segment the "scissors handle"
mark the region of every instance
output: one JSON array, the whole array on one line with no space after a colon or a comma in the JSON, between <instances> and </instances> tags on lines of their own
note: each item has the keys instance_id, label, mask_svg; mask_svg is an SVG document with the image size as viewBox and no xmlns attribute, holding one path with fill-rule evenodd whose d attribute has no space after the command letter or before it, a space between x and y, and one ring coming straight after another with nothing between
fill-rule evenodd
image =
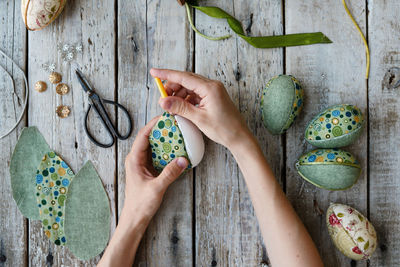
<instances>
[{"instance_id":1,"label":"scissors handle","mask_svg":"<svg viewBox=\"0 0 400 267\"><path fill-rule=\"evenodd\" d=\"M132 131L132 121L130 116L126 108L118 103L113 101L100 99L97 95L92 95L92 103L90 104L85 116L85 130L90 140L100 147L106 148L110 147L114 144L116 139L122 140L126 140L130 135ZM105 144L98 141L92 136L88 129L88 116L92 106L95 111L104 127L107 131L112 140L110 143ZM111 104L122 110L125 114L128 120L128 130L125 135L121 135L118 130L112 123L110 118L105 108L104 107L103 102L106 104Z\"/></svg>"}]
</instances>

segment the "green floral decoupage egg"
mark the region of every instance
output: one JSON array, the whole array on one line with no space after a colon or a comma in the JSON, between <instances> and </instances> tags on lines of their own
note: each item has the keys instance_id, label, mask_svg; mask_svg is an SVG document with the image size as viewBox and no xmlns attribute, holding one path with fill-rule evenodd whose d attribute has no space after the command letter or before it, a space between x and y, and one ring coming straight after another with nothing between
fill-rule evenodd
<instances>
[{"instance_id":1,"label":"green floral decoupage egg","mask_svg":"<svg viewBox=\"0 0 400 267\"><path fill-rule=\"evenodd\" d=\"M377 236L374 227L368 220L368 219L355 209L346 205L340 204L332 204L328 209L326 213L326 222L329 233L335 246L346 256L352 259L356 260L369 259L377 247Z\"/></svg>"},{"instance_id":2,"label":"green floral decoupage egg","mask_svg":"<svg viewBox=\"0 0 400 267\"><path fill-rule=\"evenodd\" d=\"M344 190L349 188L355 184L361 172L361 168L360 165L353 155L343 150L337 149L316 149L301 156L295 164L297 171L302 178L318 187L329 190Z\"/></svg>"},{"instance_id":3,"label":"green floral decoupage egg","mask_svg":"<svg viewBox=\"0 0 400 267\"><path fill-rule=\"evenodd\" d=\"M343 147L351 144L361 135L364 124L363 116L359 108L353 105L341 104L330 107L319 114L310 122L306 128L305 135L305 139L311 144L317 147L324 148L332 148Z\"/></svg>"},{"instance_id":4,"label":"green floral decoupage egg","mask_svg":"<svg viewBox=\"0 0 400 267\"><path fill-rule=\"evenodd\" d=\"M261 110L264 126L268 129L270 133L275 135L284 133L292 124L302 110L304 93L302 88L297 80L292 75L280 75L275 77L274 77L268 82L263 91L261 101Z\"/></svg>"},{"instance_id":5,"label":"green floral decoupage egg","mask_svg":"<svg viewBox=\"0 0 400 267\"><path fill-rule=\"evenodd\" d=\"M176 158L181 157L186 157L189 161L188 169L197 166L200 162L204 154L204 141L200 131L198 129L194 124L182 117L178 116L174 116L166 112L164 113L153 128L149 137L149 144L150 142L152 160L154 168L159 171L163 170L165 166Z\"/></svg>"}]
</instances>

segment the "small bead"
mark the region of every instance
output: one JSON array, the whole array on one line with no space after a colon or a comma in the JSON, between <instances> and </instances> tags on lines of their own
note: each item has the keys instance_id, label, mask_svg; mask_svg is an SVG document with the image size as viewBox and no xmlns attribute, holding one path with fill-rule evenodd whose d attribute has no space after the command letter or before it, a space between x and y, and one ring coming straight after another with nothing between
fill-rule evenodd
<instances>
[{"instance_id":1,"label":"small bead","mask_svg":"<svg viewBox=\"0 0 400 267\"><path fill-rule=\"evenodd\" d=\"M69 91L69 87L68 85L64 83L61 83L57 85L56 88L56 93L60 95L64 95L68 93Z\"/></svg>"},{"instance_id":2,"label":"small bead","mask_svg":"<svg viewBox=\"0 0 400 267\"><path fill-rule=\"evenodd\" d=\"M61 74L60 74L56 72L52 72L52 74L51 72L49 76L49 80L52 84L56 84L60 82L61 82L62 78Z\"/></svg>"},{"instance_id":3,"label":"small bead","mask_svg":"<svg viewBox=\"0 0 400 267\"><path fill-rule=\"evenodd\" d=\"M43 81L38 81L37 83L36 81L34 88L35 86L35 90L39 92L43 92L46 91L47 87L47 84Z\"/></svg>"}]
</instances>

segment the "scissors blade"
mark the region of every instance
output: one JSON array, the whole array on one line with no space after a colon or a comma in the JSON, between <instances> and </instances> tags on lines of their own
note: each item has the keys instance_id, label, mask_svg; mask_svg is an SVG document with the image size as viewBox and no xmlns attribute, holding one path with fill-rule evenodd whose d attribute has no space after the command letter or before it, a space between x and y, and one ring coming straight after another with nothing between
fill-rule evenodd
<instances>
[{"instance_id":1,"label":"scissors blade","mask_svg":"<svg viewBox=\"0 0 400 267\"><path fill-rule=\"evenodd\" d=\"M84 91L87 93L93 92L92 87L91 88L90 84L79 69L76 69L75 71L79 82L81 85Z\"/></svg>"}]
</instances>

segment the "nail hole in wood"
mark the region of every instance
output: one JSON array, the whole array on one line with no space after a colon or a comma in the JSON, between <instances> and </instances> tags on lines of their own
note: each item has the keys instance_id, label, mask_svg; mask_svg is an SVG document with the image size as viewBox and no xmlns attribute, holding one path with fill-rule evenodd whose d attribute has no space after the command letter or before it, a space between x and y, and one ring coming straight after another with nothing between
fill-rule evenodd
<instances>
[{"instance_id":1,"label":"nail hole in wood","mask_svg":"<svg viewBox=\"0 0 400 267\"><path fill-rule=\"evenodd\" d=\"M392 89L394 89L400 87L400 68L396 67L392 67L394 68L390 68L385 74L383 81L383 88Z\"/></svg>"},{"instance_id":2,"label":"nail hole in wood","mask_svg":"<svg viewBox=\"0 0 400 267\"><path fill-rule=\"evenodd\" d=\"M0 255L0 262L2 263L6 262L7 259L5 255Z\"/></svg>"},{"instance_id":3,"label":"nail hole in wood","mask_svg":"<svg viewBox=\"0 0 400 267\"><path fill-rule=\"evenodd\" d=\"M51 266L52 264L53 266L53 261L54 257L53 256L51 253L49 253L46 258L46 260L47 264Z\"/></svg>"}]
</instances>

